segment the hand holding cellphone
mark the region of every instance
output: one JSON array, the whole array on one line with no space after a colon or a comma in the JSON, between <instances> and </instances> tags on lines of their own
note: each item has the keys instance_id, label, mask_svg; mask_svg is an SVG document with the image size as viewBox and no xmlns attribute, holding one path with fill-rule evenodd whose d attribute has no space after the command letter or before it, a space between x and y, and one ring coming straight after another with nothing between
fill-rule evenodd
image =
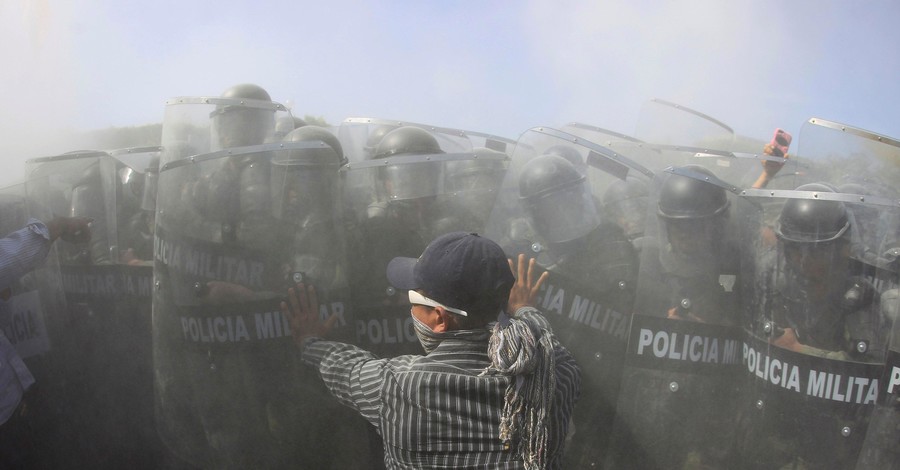
<instances>
[{"instance_id":1,"label":"hand holding cellphone","mask_svg":"<svg viewBox=\"0 0 900 470\"><path fill-rule=\"evenodd\" d=\"M792 136L784 130L777 128L774 133L773 138L770 144L772 151L772 155L780 157L784 157L788 153L788 149L792 140Z\"/></svg>"}]
</instances>

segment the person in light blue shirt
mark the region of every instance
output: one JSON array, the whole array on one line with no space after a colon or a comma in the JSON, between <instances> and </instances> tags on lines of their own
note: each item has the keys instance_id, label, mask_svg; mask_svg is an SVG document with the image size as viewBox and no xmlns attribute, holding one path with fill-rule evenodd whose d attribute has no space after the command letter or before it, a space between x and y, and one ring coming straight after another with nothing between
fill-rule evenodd
<instances>
[{"instance_id":1,"label":"person in light blue shirt","mask_svg":"<svg viewBox=\"0 0 900 470\"><path fill-rule=\"evenodd\" d=\"M36 383L34 378L4 333L0 329L0 469L11 468L27 468L31 458L28 426L24 419L27 409L23 395ZM78 217L56 217L46 224L36 219L30 219L25 227L0 240L0 291L4 291L20 278L40 265L46 257L53 242L58 238L73 242L82 242L90 239L90 219Z\"/></svg>"}]
</instances>

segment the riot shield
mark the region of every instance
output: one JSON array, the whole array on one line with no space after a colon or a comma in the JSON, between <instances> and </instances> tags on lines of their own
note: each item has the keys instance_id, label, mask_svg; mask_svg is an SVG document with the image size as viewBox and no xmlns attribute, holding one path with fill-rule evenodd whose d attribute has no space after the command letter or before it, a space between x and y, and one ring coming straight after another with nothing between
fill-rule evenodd
<instances>
[{"instance_id":1,"label":"riot shield","mask_svg":"<svg viewBox=\"0 0 900 470\"><path fill-rule=\"evenodd\" d=\"M131 215L140 212L140 195L143 190L143 167L137 171L122 159L117 159L104 152L76 152L59 156L30 160L30 190L48 198L56 215L92 217L90 242L77 245L59 239L56 244L61 261L62 282L71 322L67 334L77 342L69 357L73 362L69 370L72 420L85 426L86 431L77 433L78 451L72 458L74 463L79 456L84 465L101 460L115 467L123 466L153 468L159 465L161 450L152 421L153 416L150 318L152 271L148 255L144 266L132 266L125 262L120 236L128 232ZM147 164L138 162L144 152L131 151L130 164L141 167ZM147 151L159 153L158 147Z\"/></svg>"},{"instance_id":2,"label":"riot shield","mask_svg":"<svg viewBox=\"0 0 900 470\"><path fill-rule=\"evenodd\" d=\"M685 106L659 99L645 102L641 109L633 138L638 141L614 139L613 149L626 154L634 153L633 159L656 171L669 166L699 165L711 170L718 178L737 187L745 187L751 185L742 183L748 178L757 178L761 168L760 161L767 157L735 152L735 134L732 128L718 120L703 113ZM655 166L661 162L663 166Z\"/></svg>"},{"instance_id":3,"label":"riot shield","mask_svg":"<svg viewBox=\"0 0 900 470\"><path fill-rule=\"evenodd\" d=\"M878 384L877 398L856 467L860 470L874 468L890 468L900 462L900 449L896 446L900 438L900 321L897 321L900 316L900 289L895 285L889 289L884 290L880 296L880 307L882 312L892 323L892 331L889 338L889 346L885 359L885 365ZM896 283L897 276L895 271L894 279Z\"/></svg>"},{"instance_id":4,"label":"riot shield","mask_svg":"<svg viewBox=\"0 0 900 470\"><path fill-rule=\"evenodd\" d=\"M511 164L490 220L487 236L497 241L511 257L524 253L529 257L535 257L542 268L551 273L539 296L538 305L552 324L555 334L577 359L582 372L583 383L573 422L574 434L566 448L565 468L584 468L601 465L614 415L626 337L634 295L638 261L636 251L616 221L604 218L599 208L598 197L611 185L629 178L639 178L646 184L650 179L650 172L621 155L573 135L549 128L535 128L524 133L518 140Z\"/></svg>"},{"instance_id":5,"label":"riot shield","mask_svg":"<svg viewBox=\"0 0 900 470\"><path fill-rule=\"evenodd\" d=\"M170 100L164 124L164 139L178 135L165 149L159 174L154 257L153 348L157 427L166 447L180 458L197 466L213 468L285 468L299 465L314 468L364 468L370 464L365 423L356 413L341 406L329 395L316 371L301 365L287 322L279 307L288 287L300 282L316 286L323 316L339 315L332 339L351 340L353 321L349 307L347 273L340 206L338 176L339 157L322 141L269 143L231 148L185 157L185 143L205 142L203 132L179 136L177 131L205 129L211 142L226 142L214 118L228 112L242 113L250 103L255 106L246 117L272 123L283 108L273 103L197 98ZM344 442L357 443L350 452ZM202 124L204 115L211 125ZM261 141L267 132L258 132Z\"/></svg>"},{"instance_id":6,"label":"riot shield","mask_svg":"<svg viewBox=\"0 0 900 470\"><path fill-rule=\"evenodd\" d=\"M498 148L509 148L512 144L491 136L469 137L465 131L376 119L351 118L344 121L338 134L350 162L340 171L345 182L344 204L355 241L350 243L355 309L362 313L357 317L356 341L363 347L380 355L422 354L423 350L414 331L406 292L396 292L387 281L386 266L396 256L418 257L431 240L442 234L460 230L482 232L510 158L505 153L484 147L473 150L473 142Z\"/></svg>"},{"instance_id":7,"label":"riot shield","mask_svg":"<svg viewBox=\"0 0 900 470\"><path fill-rule=\"evenodd\" d=\"M66 307L55 249L51 245L49 254L37 268L18 279L0 294L0 328L36 380L26 397L30 408L29 423L33 429L36 462L44 468L64 467L66 462L79 461L80 451L77 445L66 437L78 431L77 424L72 422L69 405L72 399L70 381L75 376L71 371L71 356L78 346L68 333L71 323L66 313ZM41 194L35 194L39 199L30 198L27 182L0 189L0 236L4 237L26 226L30 217L47 223L52 217Z\"/></svg>"},{"instance_id":8,"label":"riot shield","mask_svg":"<svg viewBox=\"0 0 900 470\"><path fill-rule=\"evenodd\" d=\"M776 218L763 221L747 242L747 263L755 264L755 276L746 280L745 289L754 293L744 305L746 336L743 354L747 383L740 420L742 461L750 468L852 468L859 458L871 416L884 391L882 374L889 333L896 317L897 254L900 209L892 182L897 181L898 142L866 131L813 118L803 126L797 155L807 160L820 180L812 184L801 178L793 190L746 190L747 200L780 207ZM881 427L871 433L873 445L862 461L882 459L896 450L896 438L882 454L877 444L888 428ZM879 418L879 427L891 420L890 404Z\"/></svg>"},{"instance_id":9,"label":"riot shield","mask_svg":"<svg viewBox=\"0 0 900 470\"><path fill-rule=\"evenodd\" d=\"M434 136L442 151L448 153L456 153L467 152L476 147L467 135L467 131L418 123L379 118L352 117L344 120L338 131L338 136L344 149L345 154L351 163L360 162L369 160L374 157L376 148L384 136L391 131L404 126L416 127L427 131ZM502 143L502 139L481 134L485 140L495 140ZM500 151L505 150L494 148Z\"/></svg>"},{"instance_id":10,"label":"riot shield","mask_svg":"<svg viewBox=\"0 0 900 470\"><path fill-rule=\"evenodd\" d=\"M703 167L690 165L683 167L672 167L657 175L650 187L649 203L646 209L646 241L642 249L633 316L628 334L616 419L607 464L612 468L730 468L734 463L732 446L734 410L739 388L736 382L740 366L739 285L735 282L745 274L737 254L739 235L754 215L728 186Z\"/></svg>"}]
</instances>

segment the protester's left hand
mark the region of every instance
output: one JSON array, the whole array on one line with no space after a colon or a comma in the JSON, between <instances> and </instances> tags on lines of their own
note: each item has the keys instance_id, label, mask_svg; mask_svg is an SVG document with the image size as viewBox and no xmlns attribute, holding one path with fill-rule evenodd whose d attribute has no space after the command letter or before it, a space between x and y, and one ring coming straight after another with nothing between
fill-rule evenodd
<instances>
[{"instance_id":1,"label":"protester's left hand","mask_svg":"<svg viewBox=\"0 0 900 470\"><path fill-rule=\"evenodd\" d=\"M281 312L289 318L292 335L298 347L307 337L325 337L330 331L339 317L336 313L332 315L322 323L319 314L319 306L314 286L307 286L302 283L298 283L296 288L288 288L288 302L281 301Z\"/></svg>"},{"instance_id":2,"label":"protester's left hand","mask_svg":"<svg viewBox=\"0 0 900 470\"><path fill-rule=\"evenodd\" d=\"M516 280L510 292L507 311L510 316L514 315L519 308L527 306L534 306L536 298L541 286L549 276L549 272L545 271L535 280L535 260L533 257L528 261L526 270L525 254L519 254L517 264L511 259L508 260L510 268L516 275Z\"/></svg>"}]
</instances>

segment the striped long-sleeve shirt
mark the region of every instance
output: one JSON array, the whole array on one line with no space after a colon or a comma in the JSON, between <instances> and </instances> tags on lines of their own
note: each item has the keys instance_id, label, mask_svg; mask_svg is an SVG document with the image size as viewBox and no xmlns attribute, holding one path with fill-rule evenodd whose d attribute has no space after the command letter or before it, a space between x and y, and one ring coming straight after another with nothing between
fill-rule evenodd
<instances>
[{"instance_id":1,"label":"striped long-sleeve shirt","mask_svg":"<svg viewBox=\"0 0 900 470\"><path fill-rule=\"evenodd\" d=\"M525 466L514 450L505 448L499 437L500 418L504 403L504 395L511 378L497 375L479 375L490 365L487 336L483 330L472 330L472 334L444 340L427 356L412 355L383 359L352 345L318 340L308 340L303 351L303 362L318 368L325 383L338 400L355 409L379 430L384 442L385 462L388 469L465 469L470 468L521 469ZM574 360L564 347L555 347L557 383L551 427L550 468L560 468L568 423L580 388L580 372ZM519 309L518 315L540 315L534 308Z\"/></svg>"}]
</instances>

